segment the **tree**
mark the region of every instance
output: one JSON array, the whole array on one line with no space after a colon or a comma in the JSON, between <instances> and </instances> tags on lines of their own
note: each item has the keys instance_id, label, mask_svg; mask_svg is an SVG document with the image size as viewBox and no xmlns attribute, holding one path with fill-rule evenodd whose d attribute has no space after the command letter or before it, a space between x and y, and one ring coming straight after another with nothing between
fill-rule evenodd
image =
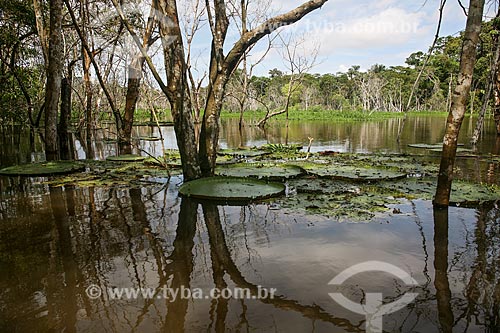
<instances>
[{"instance_id":1,"label":"tree","mask_svg":"<svg viewBox=\"0 0 500 333\"><path fill-rule=\"evenodd\" d=\"M268 109L265 117L258 122L258 127L264 127L267 121L271 118L284 113L286 114L287 126L288 127L289 111L294 94L298 94L299 89L302 88L302 83L306 74L315 64L316 58L319 51L317 47L312 50L306 50L305 45L306 40L305 35L295 39L292 35L287 36L279 36L283 46L282 56L286 67L289 72L287 84L282 88L285 99L283 109L277 111L272 113Z\"/></svg>"},{"instance_id":2,"label":"tree","mask_svg":"<svg viewBox=\"0 0 500 333\"><path fill-rule=\"evenodd\" d=\"M309 13L321 7L327 0L311 0L286 13L271 18L241 35L228 52L223 52L230 23L225 0L206 1L206 11L212 38L206 102L201 128L199 144L197 148L188 80L188 69L176 0L159 0L158 5L159 24L166 70L167 83L165 84L157 72L151 59L142 47L139 39L123 14L116 0L113 0L122 20L139 47L153 75L170 102L175 131L185 179L189 180L214 174L219 132L219 119L226 91L226 86L231 75L237 67L246 51L264 37L270 34L279 28L296 22ZM242 0L242 7L246 7L246 0Z\"/></svg>"},{"instance_id":3,"label":"tree","mask_svg":"<svg viewBox=\"0 0 500 333\"><path fill-rule=\"evenodd\" d=\"M45 93L45 150L47 160L53 160L58 159L58 145L57 122L59 106L59 100L61 89L61 85L63 61L62 14L63 0L49 0L50 14L49 41L48 55L47 78Z\"/></svg>"},{"instance_id":4,"label":"tree","mask_svg":"<svg viewBox=\"0 0 500 333\"><path fill-rule=\"evenodd\" d=\"M456 87L452 99L451 109L447 119L446 130L443 142L443 150L442 154L436 194L433 202L435 206L448 206L450 197L454 165L456 154L458 138L462 122L466 111L467 103L471 87L472 79L476 57L476 50L480 34L484 4L485 0L470 0L469 11L463 43L460 65L460 71Z\"/></svg>"},{"instance_id":5,"label":"tree","mask_svg":"<svg viewBox=\"0 0 500 333\"><path fill-rule=\"evenodd\" d=\"M211 176L214 172L219 132L219 118L225 92L226 85L232 72L235 70L246 50L263 38L280 27L295 23L309 13L319 8L329 0L311 0L288 12L269 19L260 25L244 33L227 54L224 54L224 44L229 26L226 10L225 0L215 0L213 8L207 7L209 22L212 33L212 47L207 98L200 136L199 154L201 171L204 176Z\"/></svg>"}]
</instances>

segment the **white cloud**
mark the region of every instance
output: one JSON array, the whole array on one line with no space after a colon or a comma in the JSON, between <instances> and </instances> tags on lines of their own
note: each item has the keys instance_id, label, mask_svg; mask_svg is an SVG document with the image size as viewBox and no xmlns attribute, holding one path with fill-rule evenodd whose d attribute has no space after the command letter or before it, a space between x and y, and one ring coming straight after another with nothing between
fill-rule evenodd
<instances>
[{"instance_id":1,"label":"white cloud","mask_svg":"<svg viewBox=\"0 0 500 333\"><path fill-rule=\"evenodd\" d=\"M340 49L348 49L354 51L358 51L362 49L385 48L391 46L404 44L412 39L420 37L425 34L428 28L423 26L422 23L424 16L422 12L412 13L400 8L387 8L371 16L346 20L340 20L336 22L330 22L321 27L315 29L315 35L320 37L323 51L334 51Z\"/></svg>"}]
</instances>

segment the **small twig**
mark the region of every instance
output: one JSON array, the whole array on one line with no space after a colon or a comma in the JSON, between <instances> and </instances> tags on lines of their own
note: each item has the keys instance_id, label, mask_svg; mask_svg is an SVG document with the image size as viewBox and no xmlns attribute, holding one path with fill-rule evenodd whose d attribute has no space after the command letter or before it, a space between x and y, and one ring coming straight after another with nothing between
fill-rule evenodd
<instances>
[{"instance_id":1,"label":"small twig","mask_svg":"<svg viewBox=\"0 0 500 333\"><path fill-rule=\"evenodd\" d=\"M306 159L305 157L306 161L308 159L310 155L310 151L312 143L314 140L314 138L310 137L308 137L309 141L307 152Z\"/></svg>"}]
</instances>

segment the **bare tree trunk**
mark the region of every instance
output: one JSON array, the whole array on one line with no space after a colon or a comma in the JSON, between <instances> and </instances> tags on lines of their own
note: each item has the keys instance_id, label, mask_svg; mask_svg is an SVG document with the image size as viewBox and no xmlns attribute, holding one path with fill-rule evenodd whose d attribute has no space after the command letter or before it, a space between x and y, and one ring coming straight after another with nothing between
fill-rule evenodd
<instances>
[{"instance_id":1,"label":"bare tree trunk","mask_svg":"<svg viewBox=\"0 0 500 333\"><path fill-rule=\"evenodd\" d=\"M72 105L71 101L72 95L73 62L68 66L68 75L62 80L61 95L61 112L58 129L59 137L59 141L60 153L61 159L66 160L72 159L70 148L70 139L68 135L68 128L71 117Z\"/></svg>"},{"instance_id":2,"label":"bare tree trunk","mask_svg":"<svg viewBox=\"0 0 500 333\"><path fill-rule=\"evenodd\" d=\"M61 84L63 61L62 17L62 8L63 4L62 0L50 0L49 4L50 8L50 19L49 42L47 76L47 80L45 90L45 151L47 160L54 160L58 159L58 146L57 121L59 106L59 101L61 90Z\"/></svg>"},{"instance_id":3,"label":"bare tree trunk","mask_svg":"<svg viewBox=\"0 0 500 333\"><path fill-rule=\"evenodd\" d=\"M106 86L102 75L101 75L99 67L96 62L93 54L88 44L86 37L83 32L79 25L74 12L68 0L63 0L70 15L74 27L78 35L84 49L89 56L101 88L103 90L115 119L118 128L120 128L122 122L121 115L118 109L116 108L114 100Z\"/></svg>"},{"instance_id":4,"label":"bare tree trunk","mask_svg":"<svg viewBox=\"0 0 500 333\"><path fill-rule=\"evenodd\" d=\"M471 86L474 67L476 56L476 49L480 34L484 4L485 0L471 0L462 50L460 66L460 71L457 84L453 96L451 109L447 121L446 131L443 142L443 149L434 204L436 206L448 206L451 190L458 138L461 126L466 110L467 101Z\"/></svg>"},{"instance_id":5,"label":"bare tree trunk","mask_svg":"<svg viewBox=\"0 0 500 333\"><path fill-rule=\"evenodd\" d=\"M497 135L500 136L500 60L496 69L496 71L494 89L494 93L495 101L493 110L494 114L494 118L496 127Z\"/></svg>"},{"instance_id":6,"label":"bare tree trunk","mask_svg":"<svg viewBox=\"0 0 500 333\"><path fill-rule=\"evenodd\" d=\"M207 6L210 27L212 32L212 43L208 93L200 136L200 144L199 149L200 165L203 176L210 176L214 174L219 133L219 118L226 87L229 78L241 60L246 51L261 39L268 35L279 27L297 22L307 14L321 7L327 0L311 0L284 14L269 19L261 25L243 34L228 53L224 55L223 49L229 23L226 13L225 0L216 0L214 4L214 12Z\"/></svg>"},{"instance_id":7,"label":"bare tree trunk","mask_svg":"<svg viewBox=\"0 0 500 333\"><path fill-rule=\"evenodd\" d=\"M120 153L125 154L131 153L131 138L135 111L140 90L143 68L145 62L145 58L140 51L131 61L129 67L124 115L123 117L122 128L118 129L119 133L118 138L120 150ZM155 24L154 18L154 14L157 9L157 1L153 0L151 6L151 10L145 32L144 33L142 46L145 50L147 52L151 44L151 38Z\"/></svg>"},{"instance_id":8,"label":"bare tree trunk","mask_svg":"<svg viewBox=\"0 0 500 333\"><path fill-rule=\"evenodd\" d=\"M162 21L160 21L160 29L163 45L165 64L168 79L167 86L162 88L166 94L171 106L171 111L183 169L183 173L185 180L192 180L200 177L201 173L198 154L195 131L188 88L187 69L185 59L184 46L179 24L177 5L175 0L159 0L159 7L163 14L169 19L170 23Z\"/></svg>"},{"instance_id":9,"label":"bare tree trunk","mask_svg":"<svg viewBox=\"0 0 500 333\"><path fill-rule=\"evenodd\" d=\"M85 114L86 134L85 139L86 137L87 158L93 158L92 139L93 123L93 94L91 81L90 76L91 57L86 50L82 48L83 75L83 79L85 96Z\"/></svg>"},{"instance_id":10,"label":"bare tree trunk","mask_svg":"<svg viewBox=\"0 0 500 333\"><path fill-rule=\"evenodd\" d=\"M47 33L43 15L44 9L40 0L33 0L33 7L35 15L35 21L37 29L37 32L39 36L43 55L46 66L50 60L48 60L49 56L49 45Z\"/></svg>"}]
</instances>

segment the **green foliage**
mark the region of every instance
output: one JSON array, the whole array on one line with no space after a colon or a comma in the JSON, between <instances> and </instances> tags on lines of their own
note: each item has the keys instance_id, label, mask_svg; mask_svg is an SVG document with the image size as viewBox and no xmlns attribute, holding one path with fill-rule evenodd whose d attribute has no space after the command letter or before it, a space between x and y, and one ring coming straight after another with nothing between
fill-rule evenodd
<instances>
[{"instance_id":1,"label":"green foliage","mask_svg":"<svg viewBox=\"0 0 500 333\"><path fill-rule=\"evenodd\" d=\"M404 111L447 111L447 107L458 76L460 57L463 39L463 33L439 38L410 102L410 110L405 110L418 75L428 55L426 50L411 53L406 60L406 66L394 66L388 67L382 64L374 64L369 70L363 71L355 64L344 73L329 74L304 74L296 83L292 91L289 115L289 119L312 120L368 120L385 116L372 117L372 113L400 113ZM270 112L282 110L285 105L291 75L274 68L266 77L252 77L246 118L262 119L265 115L263 108L269 108ZM483 24L474 76L473 89L469 103L469 110L478 110L484 97L489 76L490 66L493 57L494 43L499 33L498 20L492 20ZM229 103L224 107L229 110L234 109ZM282 115L276 119L282 119L286 116Z\"/></svg>"}]
</instances>

